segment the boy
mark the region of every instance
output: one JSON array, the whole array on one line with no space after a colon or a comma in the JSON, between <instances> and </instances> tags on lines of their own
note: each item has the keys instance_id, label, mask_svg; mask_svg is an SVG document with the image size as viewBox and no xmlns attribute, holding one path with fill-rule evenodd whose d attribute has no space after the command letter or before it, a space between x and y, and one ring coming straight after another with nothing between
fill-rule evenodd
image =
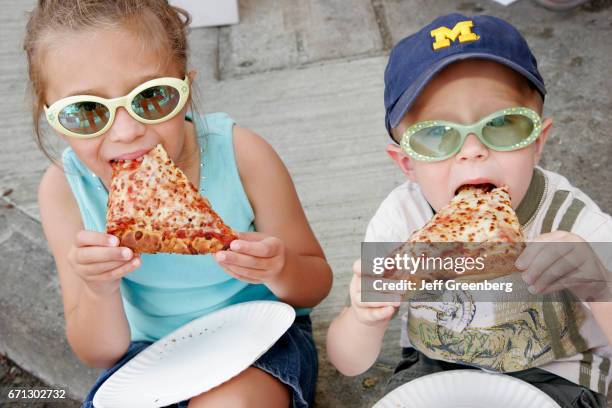
<instances>
[{"instance_id":1,"label":"boy","mask_svg":"<svg viewBox=\"0 0 612 408\"><path fill-rule=\"evenodd\" d=\"M439 210L448 204L462 185L491 183L496 186L508 186L512 202L527 241L544 242L609 242L612 237L612 220L597 205L560 175L536 167L552 124L551 118L540 121L546 91L536 61L520 33L505 21L489 16L468 17L458 14L451 14L436 19L418 32L400 41L391 52L385 74L386 127L394 143L387 145L387 152L408 179L386 198L369 224L364 241L381 242L404 242ZM551 302L529 303L475 303L466 325L446 324L458 316L437 304L410 306L402 318L402 359L389 382L389 390L415 378L439 371L470 367L506 373L533 384L565 407L604 407L609 382L612 351L608 338L612 324L611 304L594 301L610 299L610 255L605 253L603 264L588 247L565 258L554 251L554 245L540 246L529 244L515 263L531 293L550 293L568 287L580 301ZM356 375L368 369L378 357L387 324L399 306L399 302L361 302L361 263L356 262L350 288L351 302L331 324L327 339L328 356L337 369L347 375ZM452 127L439 126L443 134L417 132L410 126L435 119L462 125L482 124L459 138ZM586 273L569 263L587 261L591 266ZM482 134L485 127L501 132L502 138ZM580 272L582 286L572 285ZM512 115L505 110L519 107Z\"/></svg>"}]
</instances>

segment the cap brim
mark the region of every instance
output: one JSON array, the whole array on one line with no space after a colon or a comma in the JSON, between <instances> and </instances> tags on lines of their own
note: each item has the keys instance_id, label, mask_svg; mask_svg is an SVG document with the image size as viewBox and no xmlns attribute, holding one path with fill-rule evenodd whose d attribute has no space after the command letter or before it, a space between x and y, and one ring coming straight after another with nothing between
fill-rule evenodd
<instances>
[{"instance_id":1,"label":"cap brim","mask_svg":"<svg viewBox=\"0 0 612 408\"><path fill-rule=\"evenodd\" d=\"M505 65L523 75L532 82L543 96L546 94L544 84L531 73L512 61L498 56L485 53L462 53L449 56L439 61L420 76L415 81L410 87L406 89L394 105L389 114L386 125L388 133L392 138L391 129L397 127L401 120L412 105L418 96L433 77L447 66L456 61L470 59L483 59L495 61Z\"/></svg>"}]
</instances>

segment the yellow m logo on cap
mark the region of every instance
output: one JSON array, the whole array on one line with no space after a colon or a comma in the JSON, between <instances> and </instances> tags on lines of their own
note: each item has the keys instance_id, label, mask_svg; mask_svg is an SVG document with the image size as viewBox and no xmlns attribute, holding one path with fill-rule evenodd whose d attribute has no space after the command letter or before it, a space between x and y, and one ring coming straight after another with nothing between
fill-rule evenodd
<instances>
[{"instance_id":1,"label":"yellow m logo on cap","mask_svg":"<svg viewBox=\"0 0 612 408\"><path fill-rule=\"evenodd\" d=\"M473 22L469 20L459 22L454 26L452 30L444 26L435 29L430 32L431 36L436 39L432 46L434 50L447 47L451 45L451 41L455 41L458 37L460 43L478 40L481 37L472 32Z\"/></svg>"}]
</instances>

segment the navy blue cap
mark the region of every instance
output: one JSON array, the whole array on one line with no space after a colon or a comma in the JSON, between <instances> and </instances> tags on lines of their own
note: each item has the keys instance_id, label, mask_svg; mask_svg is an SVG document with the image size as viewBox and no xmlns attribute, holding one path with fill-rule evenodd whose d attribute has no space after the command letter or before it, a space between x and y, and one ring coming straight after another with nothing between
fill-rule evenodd
<instances>
[{"instance_id":1,"label":"navy blue cap","mask_svg":"<svg viewBox=\"0 0 612 408\"><path fill-rule=\"evenodd\" d=\"M526 77L544 97L546 93L544 82L537 68L537 62L525 40L516 28L500 18L484 15L468 17L457 13L453 13L437 18L417 32L401 40L391 50L384 77L385 85L384 96L386 128L391 136L391 128L396 127L427 84L436 74L451 63L466 59L484 59L498 62L511 68Z\"/></svg>"}]
</instances>

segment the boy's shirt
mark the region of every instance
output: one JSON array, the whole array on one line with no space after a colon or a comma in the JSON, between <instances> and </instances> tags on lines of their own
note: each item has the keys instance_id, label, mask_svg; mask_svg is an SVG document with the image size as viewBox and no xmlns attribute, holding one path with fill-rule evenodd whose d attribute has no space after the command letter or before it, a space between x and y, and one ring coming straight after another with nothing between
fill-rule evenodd
<instances>
[{"instance_id":1,"label":"boy's shirt","mask_svg":"<svg viewBox=\"0 0 612 408\"><path fill-rule=\"evenodd\" d=\"M472 302L468 296L459 303L433 302L410 302L402 316L401 347L415 347L431 358L461 363L499 372L509 372L538 367L605 395L612 376L610 365L612 347L592 316L587 304L571 301L568 292L563 292L552 302ZM571 231L589 242L612 242L612 219L581 191L573 186L561 175L536 167L528 192L516 211L526 239L531 240L543 233L559 230ZM432 209L415 183L407 182L393 190L380 206L367 227L365 242L405 242L415 230L420 228L434 216ZM598 255L609 270L612 265L612 251ZM525 285L517 274L499 279L512 279L514 286Z\"/></svg>"}]
</instances>

